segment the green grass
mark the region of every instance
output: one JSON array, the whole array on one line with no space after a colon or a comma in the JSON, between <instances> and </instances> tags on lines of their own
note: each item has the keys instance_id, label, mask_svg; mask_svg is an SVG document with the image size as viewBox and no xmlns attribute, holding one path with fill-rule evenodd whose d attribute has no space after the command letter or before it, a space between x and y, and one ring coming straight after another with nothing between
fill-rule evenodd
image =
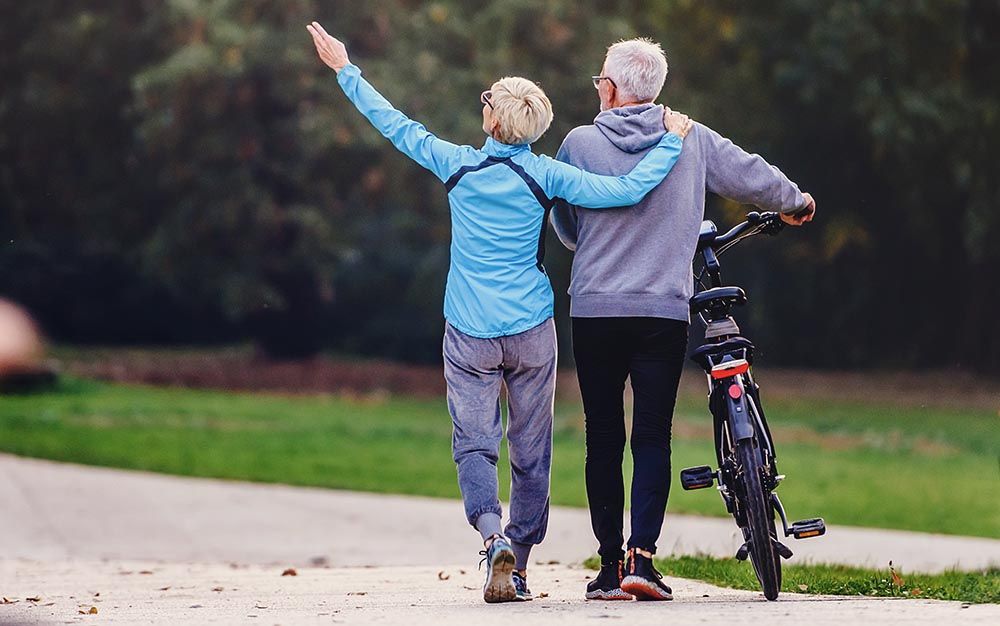
<instances>
[{"instance_id":1,"label":"green grass","mask_svg":"<svg viewBox=\"0 0 1000 626\"><path fill-rule=\"evenodd\" d=\"M288 396L128 386L69 379L50 392L0 399L0 450L28 456L188 475L455 498L459 496L450 448L451 426L444 400L385 396ZM1000 484L997 459L1000 442L997 416L981 411L950 411L827 404L817 408L812 403L765 399L779 453L779 469L788 476L779 491L792 518L823 516L830 523L993 537L1000 534ZM583 414L578 403L562 402L557 404L552 485L552 503L585 507ZM681 398L673 450L673 468L712 463L715 455L703 431L709 420L695 398ZM669 511L724 516L722 503L714 491L683 492L674 484ZM508 480L505 456L501 460L502 489L506 492Z\"/></svg>"},{"instance_id":2,"label":"green grass","mask_svg":"<svg viewBox=\"0 0 1000 626\"><path fill-rule=\"evenodd\" d=\"M951 571L939 574L914 574L897 571L895 580L892 571L828 565L784 565L782 569L782 592L843 596L893 597L905 598L951 600L972 603L1000 603L1000 569L972 572ZM750 564L730 559L703 557L656 558L657 570L668 576L701 580L723 587L750 590L761 589ZM594 570L599 566L599 559L594 557L584 563Z\"/></svg>"}]
</instances>

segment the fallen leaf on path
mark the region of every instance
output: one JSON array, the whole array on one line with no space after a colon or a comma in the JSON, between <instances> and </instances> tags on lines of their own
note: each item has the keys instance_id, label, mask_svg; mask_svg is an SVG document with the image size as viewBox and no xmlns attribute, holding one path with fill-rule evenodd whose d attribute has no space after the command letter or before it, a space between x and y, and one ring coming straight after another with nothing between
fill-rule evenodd
<instances>
[{"instance_id":1,"label":"fallen leaf on path","mask_svg":"<svg viewBox=\"0 0 1000 626\"><path fill-rule=\"evenodd\" d=\"M464 569L460 569L459 572L460 575L465 575L466 573L466 571Z\"/></svg>"},{"instance_id":2,"label":"fallen leaf on path","mask_svg":"<svg viewBox=\"0 0 1000 626\"><path fill-rule=\"evenodd\" d=\"M141 575L151 575L155 572L148 570L143 570L138 572Z\"/></svg>"},{"instance_id":3,"label":"fallen leaf on path","mask_svg":"<svg viewBox=\"0 0 1000 626\"><path fill-rule=\"evenodd\" d=\"M13 604L19 602L18 600L11 600L6 597L2 597L2 604Z\"/></svg>"},{"instance_id":4,"label":"fallen leaf on path","mask_svg":"<svg viewBox=\"0 0 1000 626\"><path fill-rule=\"evenodd\" d=\"M546 592L540 592L538 595L539 598L545 598L549 596L550 595Z\"/></svg>"},{"instance_id":5,"label":"fallen leaf on path","mask_svg":"<svg viewBox=\"0 0 1000 626\"><path fill-rule=\"evenodd\" d=\"M269 607L261 605L257 605L255 604L254 608L257 609L266 609Z\"/></svg>"},{"instance_id":6,"label":"fallen leaf on path","mask_svg":"<svg viewBox=\"0 0 1000 626\"><path fill-rule=\"evenodd\" d=\"M463 588L467 590L476 590L479 588L475 587L466 585L463 585Z\"/></svg>"},{"instance_id":7,"label":"fallen leaf on path","mask_svg":"<svg viewBox=\"0 0 1000 626\"><path fill-rule=\"evenodd\" d=\"M297 571L293 568L288 568L283 571L281 575L284 576L297 576Z\"/></svg>"},{"instance_id":8,"label":"fallen leaf on path","mask_svg":"<svg viewBox=\"0 0 1000 626\"><path fill-rule=\"evenodd\" d=\"M357 592L348 592L347 595L350 596L363 596L367 595L367 592L361 591Z\"/></svg>"},{"instance_id":9,"label":"fallen leaf on path","mask_svg":"<svg viewBox=\"0 0 1000 626\"><path fill-rule=\"evenodd\" d=\"M438 579L442 581L446 581L446 580L450 579L450 575L444 573L446 572L440 570L437 574Z\"/></svg>"},{"instance_id":10,"label":"fallen leaf on path","mask_svg":"<svg viewBox=\"0 0 1000 626\"><path fill-rule=\"evenodd\" d=\"M95 614L99 613L97 607L92 606L89 610L78 610L78 613L84 615L91 614Z\"/></svg>"},{"instance_id":11,"label":"fallen leaf on path","mask_svg":"<svg viewBox=\"0 0 1000 626\"><path fill-rule=\"evenodd\" d=\"M166 591L170 589L171 588L170 586L166 586L159 589L159 591Z\"/></svg>"},{"instance_id":12,"label":"fallen leaf on path","mask_svg":"<svg viewBox=\"0 0 1000 626\"><path fill-rule=\"evenodd\" d=\"M31 602L39 602L41 599L41 597L35 596L33 597L26 597L25 600Z\"/></svg>"},{"instance_id":13,"label":"fallen leaf on path","mask_svg":"<svg viewBox=\"0 0 1000 626\"><path fill-rule=\"evenodd\" d=\"M221 592L225 589L222 587L215 587L211 589L214 592Z\"/></svg>"}]
</instances>

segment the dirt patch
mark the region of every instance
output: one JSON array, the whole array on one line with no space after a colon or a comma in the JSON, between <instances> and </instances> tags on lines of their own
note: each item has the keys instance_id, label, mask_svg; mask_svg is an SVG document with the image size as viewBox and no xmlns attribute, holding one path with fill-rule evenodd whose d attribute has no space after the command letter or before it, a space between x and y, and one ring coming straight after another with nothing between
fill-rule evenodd
<instances>
[{"instance_id":1,"label":"dirt patch","mask_svg":"<svg viewBox=\"0 0 1000 626\"><path fill-rule=\"evenodd\" d=\"M119 382L215 389L304 393L340 393L376 400L385 393L424 396L442 396L446 391L440 365L415 365L383 360L355 360L321 357L298 361L274 361L258 355L248 349L176 351L170 350L99 349L95 350L68 350L59 355L60 370L76 376ZM757 381L764 387L768 398L787 400L802 399L897 406L984 409L1000 414L1000 382L959 371L919 372L829 372L781 369L757 370ZM706 391L704 376L699 370L688 369L682 378L680 394L690 397L703 397ZM558 376L557 397L569 401L579 401L579 389L574 371L565 369Z\"/></svg>"},{"instance_id":2,"label":"dirt patch","mask_svg":"<svg viewBox=\"0 0 1000 626\"><path fill-rule=\"evenodd\" d=\"M376 402L387 393L421 396L441 396L446 391L440 367L404 364L379 360L351 361L320 357L298 361L273 361L246 351L198 352L181 352L146 350L123 350L119 351L80 352L60 359L61 370L75 376L115 382L241 391L270 391L294 393L342 393L357 398L359 402Z\"/></svg>"}]
</instances>

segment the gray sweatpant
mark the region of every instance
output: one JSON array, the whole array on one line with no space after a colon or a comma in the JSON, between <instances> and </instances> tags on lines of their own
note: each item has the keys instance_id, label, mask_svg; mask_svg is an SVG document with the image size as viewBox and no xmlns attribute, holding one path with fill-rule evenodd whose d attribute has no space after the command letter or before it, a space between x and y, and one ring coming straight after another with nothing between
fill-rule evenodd
<instances>
[{"instance_id":1,"label":"gray sweatpant","mask_svg":"<svg viewBox=\"0 0 1000 626\"><path fill-rule=\"evenodd\" d=\"M553 412L557 351L554 321L550 318L538 326L516 335L486 339L470 337L446 323L443 345L444 365L449 410L453 421L453 453L468 522L474 526L479 516L488 513L502 515L498 494L497 462L503 433L500 404L501 382L506 383L508 398L507 435L511 468L510 520L504 532L510 540L523 544L539 544L544 538L548 521Z\"/></svg>"}]
</instances>

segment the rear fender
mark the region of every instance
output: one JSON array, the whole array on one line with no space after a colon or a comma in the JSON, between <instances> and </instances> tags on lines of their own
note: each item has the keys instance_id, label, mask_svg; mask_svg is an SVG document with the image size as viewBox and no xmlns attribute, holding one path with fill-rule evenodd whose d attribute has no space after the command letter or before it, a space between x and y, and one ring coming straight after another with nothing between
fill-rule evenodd
<instances>
[{"instance_id":1,"label":"rear fender","mask_svg":"<svg viewBox=\"0 0 1000 626\"><path fill-rule=\"evenodd\" d=\"M719 392L724 397L732 435L736 442L753 438L755 430L753 422L754 418L747 404L744 385L740 376L734 376L720 381L718 388ZM738 394L733 388L738 389Z\"/></svg>"}]
</instances>

